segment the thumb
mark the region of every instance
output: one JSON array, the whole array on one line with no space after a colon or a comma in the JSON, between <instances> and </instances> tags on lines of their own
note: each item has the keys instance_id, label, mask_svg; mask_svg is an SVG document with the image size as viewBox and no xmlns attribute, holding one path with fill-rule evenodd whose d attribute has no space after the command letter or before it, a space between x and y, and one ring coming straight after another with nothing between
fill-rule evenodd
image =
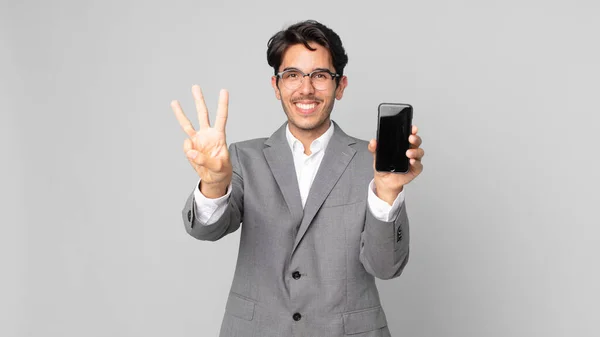
<instances>
[{"instance_id":1,"label":"thumb","mask_svg":"<svg viewBox=\"0 0 600 337\"><path fill-rule=\"evenodd\" d=\"M204 156L197 151L195 150L190 150L186 152L186 154L187 158L192 162L198 165L203 165L205 161L204 158L205 160Z\"/></svg>"},{"instance_id":2,"label":"thumb","mask_svg":"<svg viewBox=\"0 0 600 337\"><path fill-rule=\"evenodd\" d=\"M376 171L376 164L375 166L376 158L376 152L377 142L375 139L371 139L368 145L368 149L373 155L373 170Z\"/></svg>"},{"instance_id":3,"label":"thumb","mask_svg":"<svg viewBox=\"0 0 600 337\"><path fill-rule=\"evenodd\" d=\"M377 145L377 141L375 139L371 139L368 145L368 149L371 153L375 154L376 149Z\"/></svg>"}]
</instances>

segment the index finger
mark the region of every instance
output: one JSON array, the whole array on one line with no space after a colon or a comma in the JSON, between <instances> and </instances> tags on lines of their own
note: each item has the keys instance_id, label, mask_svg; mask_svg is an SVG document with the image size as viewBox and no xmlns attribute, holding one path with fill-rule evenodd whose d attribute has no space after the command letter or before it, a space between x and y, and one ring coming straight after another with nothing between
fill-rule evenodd
<instances>
[{"instance_id":1,"label":"index finger","mask_svg":"<svg viewBox=\"0 0 600 337\"><path fill-rule=\"evenodd\" d=\"M416 135L418 131L418 127L416 125L412 125L412 132L410 132L414 135Z\"/></svg>"},{"instance_id":2,"label":"index finger","mask_svg":"<svg viewBox=\"0 0 600 337\"><path fill-rule=\"evenodd\" d=\"M411 149L412 148L418 148L422 144L422 140L420 136L413 134L409 136L409 141Z\"/></svg>"},{"instance_id":3,"label":"index finger","mask_svg":"<svg viewBox=\"0 0 600 337\"><path fill-rule=\"evenodd\" d=\"M220 92L218 105L218 109L214 127L219 131L225 132L225 128L228 115L228 105L229 95L227 90L223 89Z\"/></svg>"},{"instance_id":4,"label":"index finger","mask_svg":"<svg viewBox=\"0 0 600 337\"><path fill-rule=\"evenodd\" d=\"M179 102L176 100L171 101L171 106L179 123L184 131L190 138L195 136L196 132L188 118L185 115L181 107Z\"/></svg>"}]
</instances>

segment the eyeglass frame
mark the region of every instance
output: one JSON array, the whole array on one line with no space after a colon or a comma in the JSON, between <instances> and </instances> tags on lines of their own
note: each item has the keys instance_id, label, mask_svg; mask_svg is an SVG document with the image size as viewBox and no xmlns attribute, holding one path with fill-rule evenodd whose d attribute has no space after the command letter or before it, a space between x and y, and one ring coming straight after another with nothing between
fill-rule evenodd
<instances>
[{"instance_id":1,"label":"eyeglass frame","mask_svg":"<svg viewBox=\"0 0 600 337\"><path fill-rule=\"evenodd\" d=\"M297 68L288 68L280 72L275 74L278 79L282 79L283 82L282 74L293 71L300 72L298 73L302 74L302 79L299 86L295 89L291 89L287 88L290 90L294 90L302 86L304 78L304 77L308 76L311 80L311 84L314 88L314 84L312 82L312 74L318 72L325 72L329 73L332 77L332 81L334 81L340 77L341 77L341 75L337 73L335 73L326 68L318 68L314 70L307 74ZM327 90L325 89L317 89L315 86L315 89L320 91Z\"/></svg>"}]
</instances>

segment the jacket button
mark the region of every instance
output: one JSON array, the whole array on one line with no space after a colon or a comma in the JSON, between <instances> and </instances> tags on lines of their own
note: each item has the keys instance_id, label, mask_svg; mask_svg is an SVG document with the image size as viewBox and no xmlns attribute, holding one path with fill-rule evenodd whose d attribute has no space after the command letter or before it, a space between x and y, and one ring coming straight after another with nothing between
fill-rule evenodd
<instances>
[{"instance_id":1,"label":"jacket button","mask_svg":"<svg viewBox=\"0 0 600 337\"><path fill-rule=\"evenodd\" d=\"M292 277L296 280L300 279L301 278L301 274L297 271L296 271L292 273Z\"/></svg>"},{"instance_id":2,"label":"jacket button","mask_svg":"<svg viewBox=\"0 0 600 337\"><path fill-rule=\"evenodd\" d=\"M190 209L187 214L188 221L191 221L191 217L192 213Z\"/></svg>"},{"instance_id":3,"label":"jacket button","mask_svg":"<svg viewBox=\"0 0 600 337\"><path fill-rule=\"evenodd\" d=\"M293 317L294 321L299 321L301 318L302 317L300 313L297 313L293 314Z\"/></svg>"}]
</instances>

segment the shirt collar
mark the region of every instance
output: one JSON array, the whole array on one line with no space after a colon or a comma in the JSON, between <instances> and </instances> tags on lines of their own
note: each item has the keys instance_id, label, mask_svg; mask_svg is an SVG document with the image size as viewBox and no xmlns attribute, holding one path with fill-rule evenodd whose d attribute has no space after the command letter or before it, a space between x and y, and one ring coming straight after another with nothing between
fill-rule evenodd
<instances>
[{"instance_id":1,"label":"shirt collar","mask_svg":"<svg viewBox=\"0 0 600 337\"><path fill-rule=\"evenodd\" d=\"M329 142L333 135L334 131L334 124L330 120L330 125L326 132L322 135L313 141L310 146L311 153L315 153L321 150L326 148ZM286 126L286 138L291 149L293 153L298 149L303 150L300 152L304 152L304 148L301 142L296 138L292 134L289 128L289 122Z\"/></svg>"}]
</instances>

